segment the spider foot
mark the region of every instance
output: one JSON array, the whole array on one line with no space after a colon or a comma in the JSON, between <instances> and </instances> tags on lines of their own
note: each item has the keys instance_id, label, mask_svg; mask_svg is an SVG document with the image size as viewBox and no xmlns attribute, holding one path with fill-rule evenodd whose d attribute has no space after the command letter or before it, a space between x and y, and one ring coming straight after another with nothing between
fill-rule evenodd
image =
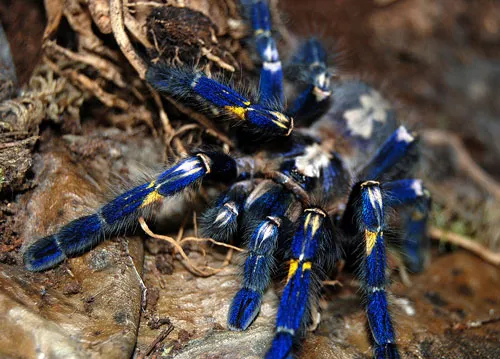
<instances>
[{"instance_id":1,"label":"spider foot","mask_svg":"<svg viewBox=\"0 0 500 359\"><path fill-rule=\"evenodd\" d=\"M228 325L229 329L237 331L246 330L256 317L260 310L262 294L247 288L242 288L235 296L231 304L228 316Z\"/></svg>"}]
</instances>

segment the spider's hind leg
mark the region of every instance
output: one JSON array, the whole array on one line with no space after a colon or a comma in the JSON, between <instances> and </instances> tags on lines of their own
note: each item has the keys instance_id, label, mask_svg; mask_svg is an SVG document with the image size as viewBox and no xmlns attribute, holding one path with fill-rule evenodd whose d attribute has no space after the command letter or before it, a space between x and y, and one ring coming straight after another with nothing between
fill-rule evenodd
<instances>
[{"instance_id":1,"label":"spider's hind leg","mask_svg":"<svg viewBox=\"0 0 500 359\"><path fill-rule=\"evenodd\" d=\"M56 265L68 257L83 253L91 248L104 239L105 235L112 235L117 233L125 226L135 221L145 208L163 199L178 193L182 190L199 182L203 177L221 182L235 180L237 173L237 166L235 160L224 154L213 152L204 152L183 160L165 171L152 181L134 188L122 194L103 206L93 214L76 219L62 227L57 233L45 237L28 246L24 253L24 264L27 269L33 271L39 271L47 269Z\"/></svg>"},{"instance_id":2,"label":"spider's hind leg","mask_svg":"<svg viewBox=\"0 0 500 359\"><path fill-rule=\"evenodd\" d=\"M327 54L320 41L315 38L310 38L302 44L287 66L287 76L292 80L305 83L307 87L298 96L288 111L289 115L294 117L298 124L302 126L307 126L328 109L329 102L331 95L330 79L332 75L328 69L327 58Z\"/></svg>"},{"instance_id":3,"label":"spider's hind leg","mask_svg":"<svg viewBox=\"0 0 500 359\"><path fill-rule=\"evenodd\" d=\"M382 184L382 188L385 200L388 206L398 209L401 219L403 230L403 234L400 247L402 252L404 261L409 270L413 272L419 272L423 270L428 262L429 258L430 242L427 231L427 224L431 203L431 197L429 192L424 186L421 180L415 179L406 179Z\"/></svg>"}]
</instances>

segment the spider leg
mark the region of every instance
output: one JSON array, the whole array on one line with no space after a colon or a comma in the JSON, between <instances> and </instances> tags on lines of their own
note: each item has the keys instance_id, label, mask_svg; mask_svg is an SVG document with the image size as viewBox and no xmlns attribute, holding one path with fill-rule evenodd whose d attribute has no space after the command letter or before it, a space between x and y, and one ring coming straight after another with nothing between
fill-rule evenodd
<instances>
[{"instance_id":1,"label":"spider leg","mask_svg":"<svg viewBox=\"0 0 500 359\"><path fill-rule=\"evenodd\" d=\"M251 100L245 97L228 86L207 77L203 72L174 68L163 65L154 65L149 68L146 76L149 83L156 89L175 99L211 114L223 114L232 119L236 120L236 124L244 125L259 133L270 136L289 136L293 128L293 119L280 112L280 108L274 108L267 104L253 104Z\"/></svg>"},{"instance_id":2,"label":"spider leg","mask_svg":"<svg viewBox=\"0 0 500 359\"><path fill-rule=\"evenodd\" d=\"M272 36L272 24L270 12L267 1L263 0L251 0L250 17L257 52L262 62L262 66L259 85L260 99L261 103L277 103L282 106L284 102L283 81L283 73L282 66L277 48L276 43Z\"/></svg>"},{"instance_id":3,"label":"spider leg","mask_svg":"<svg viewBox=\"0 0 500 359\"><path fill-rule=\"evenodd\" d=\"M260 223L251 234L248 245L248 254L244 266L244 273L242 283L242 287L233 298L228 314L228 327L232 330L245 330L253 321L257 315L260 309L262 295L269 283L270 279L270 274L274 265L274 254L278 240L278 233L281 222L280 217L268 216L265 220Z\"/></svg>"},{"instance_id":4,"label":"spider leg","mask_svg":"<svg viewBox=\"0 0 500 359\"><path fill-rule=\"evenodd\" d=\"M202 236L210 237L219 242L229 242L234 239L238 231L238 219L243 211L244 202L255 186L255 180L247 180L235 183L226 193L219 197L215 206L205 211L199 220L202 234Z\"/></svg>"},{"instance_id":5,"label":"spider leg","mask_svg":"<svg viewBox=\"0 0 500 359\"><path fill-rule=\"evenodd\" d=\"M291 358L291 352L294 341L304 327L308 314L307 309L311 300L315 270L312 264L317 265L318 250L331 234L327 227L328 217L324 211L318 208L308 208L303 211L298 228L292 241L291 256L287 280L279 305L276 322L276 333L270 348L266 355L266 359ZM338 252L328 254L338 258Z\"/></svg>"},{"instance_id":6,"label":"spider leg","mask_svg":"<svg viewBox=\"0 0 500 359\"><path fill-rule=\"evenodd\" d=\"M307 87L297 98L288 110L288 114L294 117L301 126L306 126L311 124L313 120L319 117L323 112L327 110L331 94L330 81L331 74L328 68L326 51L317 39L311 38L304 42L296 53L292 58L287 71L292 78L306 83Z\"/></svg>"},{"instance_id":7,"label":"spider leg","mask_svg":"<svg viewBox=\"0 0 500 359\"><path fill-rule=\"evenodd\" d=\"M374 156L366 166L359 172L359 177L368 180L389 181L398 178L404 178L417 160L416 141L415 137L410 134L404 126L401 126L387 139L377 151Z\"/></svg>"},{"instance_id":8,"label":"spider leg","mask_svg":"<svg viewBox=\"0 0 500 359\"><path fill-rule=\"evenodd\" d=\"M413 272L419 272L423 270L429 258L430 241L427 232L427 224L431 201L431 197L429 192L423 185L422 181L417 179L407 179L384 183L381 187L383 192L386 205L398 209L407 207L409 210L402 212L402 219L404 232L401 244L401 249L403 253L406 266Z\"/></svg>"},{"instance_id":9,"label":"spider leg","mask_svg":"<svg viewBox=\"0 0 500 359\"><path fill-rule=\"evenodd\" d=\"M271 273L275 266L274 257L278 242L278 237L283 233L284 217L293 200L292 195L284 191L280 185L273 184L267 192L259 197L245 212L248 216L254 214L258 219L249 219L246 232L248 253L245 261L241 288L234 297L228 313L228 327L232 330L245 330L254 320L260 309L262 296L270 281ZM265 182L261 187L266 187ZM255 191L261 191L258 187Z\"/></svg>"},{"instance_id":10,"label":"spider leg","mask_svg":"<svg viewBox=\"0 0 500 359\"><path fill-rule=\"evenodd\" d=\"M195 184L204 177L221 182L235 179L237 174L237 166L235 160L224 154L213 152L204 152L183 160L162 173L154 180L134 188L122 194L103 206L93 214L78 218L62 227L57 233L44 237L30 245L24 252L24 263L26 268L31 271L39 271L47 269L59 263L69 256L75 255L88 250L105 238L103 236L114 234L129 223L132 223L145 208L154 203L178 193L185 188Z\"/></svg>"},{"instance_id":11,"label":"spider leg","mask_svg":"<svg viewBox=\"0 0 500 359\"><path fill-rule=\"evenodd\" d=\"M387 280L385 273L386 267L386 250L384 240L384 209L381 190L378 181L367 181L357 185L358 189L353 192L358 194L358 227L363 237L365 247L361 271L363 288L366 299L366 308L369 325L375 342L374 357L378 359L394 359L400 357L395 343L395 335L389 311L386 292Z\"/></svg>"}]
</instances>

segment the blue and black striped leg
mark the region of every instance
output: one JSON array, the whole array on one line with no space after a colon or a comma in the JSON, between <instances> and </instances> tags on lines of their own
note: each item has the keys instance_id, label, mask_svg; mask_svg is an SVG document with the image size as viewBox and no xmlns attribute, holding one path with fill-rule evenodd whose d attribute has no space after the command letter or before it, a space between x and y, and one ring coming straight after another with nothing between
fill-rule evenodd
<instances>
[{"instance_id":1,"label":"blue and black striped leg","mask_svg":"<svg viewBox=\"0 0 500 359\"><path fill-rule=\"evenodd\" d=\"M275 265L275 253L278 243L278 237L287 231L282 228L287 225L282 219L294 200L291 194L284 192L281 186L274 184L268 187L265 183L254 191L258 197L246 212L247 216L257 215L257 217L266 216L264 220L250 220L247 225L248 241L247 247L248 252L243 271L242 287L234 297L228 313L228 327L233 330L245 330L254 320L260 309L262 296L270 281L270 277Z\"/></svg>"},{"instance_id":2,"label":"blue and black striped leg","mask_svg":"<svg viewBox=\"0 0 500 359\"><path fill-rule=\"evenodd\" d=\"M27 269L33 271L40 271L52 267L61 262L66 258L85 252L104 239L105 235L116 234L121 229L128 224L134 223L138 216L150 205L179 192L187 187L192 186L199 182L203 177L221 182L227 182L235 179L237 174L237 168L235 160L224 154L212 152L205 152L181 161L161 174L154 180L127 191L102 207L93 214L76 219L62 227L57 233L43 238L30 245L24 252L24 264Z\"/></svg>"},{"instance_id":3,"label":"blue and black striped leg","mask_svg":"<svg viewBox=\"0 0 500 359\"><path fill-rule=\"evenodd\" d=\"M260 134L270 136L289 136L293 128L293 119L280 112L281 108L265 104L253 104L251 100L245 97L228 86L209 78L201 72L183 69L177 69L162 65L154 65L149 68L146 76L148 81L154 88L167 95L207 114L225 115L229 118L235 120L235 124L245 126Z\"/></svg>"},{"instance_id":4,"label":"blue and black striped leg","mask_svg":"<svg viewBox=\"0 0 500 359\"><path fill-rule=\"evenodd\" d=\"M246 198L253 189L255 185L255 180L247 180L236 183L229 189L227 193L221 196L217 201L216 205L204 212L200 219L200 224L202 235L213 239L220 242L229 242L234 239L238 230L238 219L241 215Z\"/></svg>"},{"instance_id":5,"label":"blue and black striped leg","mask_svg":"<svg viewBox=\"0 0 500 359\"><path fill-rule=\"evenodd\" d=\"M287 73L289 73L291 78L298 80L307 84L307 88L299 95L292 105L288 112L289 115L295 118L295 120L303 126L309 125L311 121L319 117L328 107L331 94L330 82L331 74L328 68L326 52L319 41L312 37L301 45L297 53L292 58Z\"/></svg>"},{"instance_id":6,"label":"blue and black striped leg","mask_svg":"<svg viewBox=\"0 0 500 359\"><path fill-rule=\"evenodd\" d=\"M427 234L427 224L431 203L431 197L429 192L424 186L421 180L415 179L406 179L382 184L382 188L386 205L395 208L402 208L404 211L398 211L402 217L402 224L404 233L401 244L401 249L403 253L406 266L413 272L419 272L424 269L429 260L430 240Z\"/></svg>"},{"instance_id":7,"label":"blue and black striped leg","mask_svg":"<svg viewBox=\"0 0 500 359\"><path fill-rule=\"evenodd\" d=\"M274 265L274 254L278 240L279 229L282 222L280 217L268 216L265 221L261 222L251 234L248 246L248 255L245 262L244 267L242 286L233 299L228 314L228 327L232 330L245 330L253 321L257 315L260 309L262 296L270 280L270 275Z\"/></svg>"},{"instance_id":8,"label":"blue and black striped leg","mask_svg":"<svg viewBox=\"0 0 500 359\"><path fill-rule=\"evenodd\" d=\"M287 280L279 305L276 323L276 333L271 346L266 355L266 359L274 359L291 358L292 348L295 340L301 333L307 321L308 313L308 306L310 302L313 278L313 265L317 264L318 249L322 247L324 242L330 234L326 223L329 219L324 211L318 208L309 208L304 210L299 225L292 242L291 256ZM328 254L336 257L339 253L329 253Z\"/></svg>"},{"instance_id":9,"label":"blue and black striped leg","mask_svg":"<svg viewBox=\"0 0 500 359\"><path fill-rule=\"evenodd\" d=\"M405 127L401 126L390 136L378 150L370 161L360 173L358 177L369 180L390 181L399 178L405 178L417 160L417 153L416 148L417 142L415 137L407 131Z\"/></svg>"},{"instance_id":10,"label":"blue and black striped leg","mask_svg":"<svg viewBox=\"0 0 500 359\"><path fill-rule=\"evenodd\" d=\"M262 61L262 66L260 80L260 103L267 104L277 103L282 107L284 103L283 82L283 73L282 66L276 44L271 32L272 28L272 23L270 11L266 0L251 0L251 22L254 32L254 37L257 51Z\"/></svg>"},{"instance_id":11,"label":"blue and black striped leg","mask_svg":"<svg viewBox=\"0 0 500 359\"><path fill-rule=\"evenodd\" d=\"M359 212L360 228L364 237L365 253L362 265L362 275L364 293L366 297L366 308L368 320L375 344L373 356L377 359L393 359L400 358L395 342L395 334L388 307L386 290L387 280L385 273L386 269L386 249L384 241L384 210L381 190L378 182L372 181L366 181L360 185L361 205Z\"/></svg>"}]
</instances>

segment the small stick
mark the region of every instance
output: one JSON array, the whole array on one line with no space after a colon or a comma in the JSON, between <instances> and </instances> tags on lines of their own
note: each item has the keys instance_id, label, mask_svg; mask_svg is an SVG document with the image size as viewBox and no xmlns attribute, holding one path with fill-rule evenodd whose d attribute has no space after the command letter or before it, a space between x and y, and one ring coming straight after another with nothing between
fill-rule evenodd
<instances>
[{"instance_id":1,"label":"small stick","mask_svg":"<svg viewBox=\"0 0 500 359\"><path fill-rule=\"evenodd\" d=\"M135 51L125 31L124 24L123 4L123 0L110 0L109 4L110 6L110 20L113 34L118 45L122 52L137 72L143 81L145 78L147 68L145 63Z\"/></svg>"},{"instance_id":2,"label":"small stick","mask_svg":"<svg viewBox=\"0 0 500 359\"><path fill-rule=\"evenodd\" d=\"M169 147L171 142L167 139L174 135L174 130L167 115L165 111L159 94L149 86L147 86L151 89L151 93L156 104L159 110L160 119L164 130L164 143ZM173 141L174 146L177 153L183 155L187 154L187 151L178 138L175 138Z\"/></svg>"},{"instance_id":3,"label":"small stick","mask_svg":"<svg viewBox=\"0 0 500 359\"><path fill-rule=\"evenodd\" d=\"M440 229L435 227L431 227L429 232L432 239L437 240L444 240L457 245L475 254L483 259L488 262L496 266L500 266L500 253L495 253L491 251L487 248L476 241L469 238L450 231L444 231Z\"/></svg>"},{"instance_id":4,"label":"small stick","mask_svg":"<svg viewBox=\"0 0 500 359\"><path fill-rule=\"evenodd\" d=\"M456 156L456 160L460 168L481 187L483 188L498 200L500 200L500 185L479 166L476 163L471 157L458 136L448 132L434 129L430 129L423 132L422 136L426 142L433 144L445 144L451 147L455 152Z\"/></svg>"},{"instance_id":5,"label":"small stick","mask_svg":"<svg viewBox=\"0 0 500 359\"><path fill-rule=\"evenodd\" d=\"M106 79L113 82L117 86L124 89L127 85L117 67L111 62L99 56L89 53L79 53L73 52L59 45L54 40L49 40L44 43L44 49L48 49L52 50L59 55L63 56L78 63L81 63L92 67L99 71L100 75Z\"/></svg>"},{"instance_id":6,"label":"small stick","mask_svg":"<svg viewBox=\"0 0 500 359\"><path fill-rule=\"evenodd\" d=\"M174 327L170 322L169 326L160 332L160 333L153 341L146 350L144 354L140 354L137 358L139 359L143 359L151 354L158 344L160 343L173 331Z\"/></svg>"},{"instance_id":7,"label":"small stick","mask_svg":"<svg viewBox=\"0 0 500 359\"><path fill-rule=\"evenodd\" d=\"M211 61L215 63L221 68L227 70L231 72L234 72L235 70L234 66L231 65L222 60L221 58L213 54L212 54L210 50L204 47L201 48L202 54L204 56Z\"/></svg>"},{"instance_id":8,"label":"small stick","mask_svg":"<svg viewBox=\"0 0 500 359\"><path fill-rule=\"evenodd\" d=\"M166 140L169 146L171 146L172 141L176 139L186 132L197 129L199 130L200 128L201 127L197 124L186 124L188 125L184 125L179 128Z\"/></svg>"},{"instance_id":9,"label":"small stick","mask_svg":"<svg viewBox=\"0 0 500 359\"><path fill-rule=\"evenodd\" d=\"M225 247L239 252L243 252L245 250L243 249L226 243L218 242L211 238L188 237L183 238L177 243L192 242L203 242L207 241L215 245Z\"/></svg>"},{"instance_id":10,"label":"small stick","mask_svg":"<svg viewBox=\"0 0 500 359\"><path fill-rule=\"evenodd\" d=\"M219 272L225 268L225 264L219 268L214 268L209 266L205 266L201 269L194 265L184 251L181 245L181 243L188 241L193 241L198 242L205 241L209 241L217 245L218 245L242 251L242 249L224 243L220 243L210 238L203 239L205 238L188 237L181 240L177 240L169 236L159 235L152 232L147 225L143 217L139 217L139 222L144 232L153 238L167 241L174 246L183 259L186 266L190 272L197 275L205 277L211 276Z\"/></svg>"},{"instance_id":11,"label":"small stick","mask_svg":"<svg viewBox=\"0 0 500 359\"><path fill-rule=\"evenodd\" d=\"M469 321L466 323L457 323L453 326L453 330L457 330L460 331L473 328L478 328L482 326L483 325L498 322L500 321L500 316L496 316L498 317L493 317L485 320L473 321Z\"/></svg>"}]
</instances>

